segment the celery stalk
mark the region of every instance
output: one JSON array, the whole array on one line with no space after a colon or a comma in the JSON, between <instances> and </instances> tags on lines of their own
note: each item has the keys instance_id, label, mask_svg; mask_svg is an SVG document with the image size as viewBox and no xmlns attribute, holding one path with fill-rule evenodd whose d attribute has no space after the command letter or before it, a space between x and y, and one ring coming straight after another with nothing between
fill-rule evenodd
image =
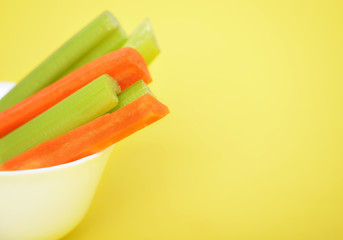
<instances>
[{"instance_id":1,"label":"celery stalk","mask_svg":"<svg viewBox=\"0 0 343 240\"><path fill-rule=\"evenodd\" d=\"M65 76L66 75L81 67L94 60L100 57L118 49L122 46L127 39L126 35L122 28L118 27L115 31L103 40L96 46L91 50L82 58L72 66L65 72Z\"/></svg>"},{"instance_id":2,"label":"celery stalk","mask_svg":"<svg viewBox=\"0 0 343 240\"><path fill-rule=\"evenodd\" d=\"M110 36L113 38L118 38L115 42L120 42L126 39L126 35L122 30L117 20L108 12L105 12L99 16L77 34L58 49L35 69L14 87L5 97L0 100L0 112L3 111L30 96L64 76L67 71L79 61L83 61L82 58L87 56L91 50L96 49L96 46Z\"/></svg>"},{"instance_id":3,"label":"celery stalk","mask_svg":"<svg viewBox=\"0 0 343 240\"><path fill-rule=\"evenodd\" d=\"M103 75L74 93L63 100L43 113L7 135L0 140L0 164L32 148L45 141L55 138L68 132L106 113L118 104L118 98L115 92L117 90L116 81L108 75Z\"/></svg>"},{"instance_id":4,"label":"celery stalk","mask_svg":"<svg viewBox=\"0 0 343 240\"><path fill-rule=\"evenodd\" d=\"M131 47L135 49L142 55L145 60L147 65L148 65L157 57L160 52L160 50L155 37L149 20L147 19L146 19L139 25L129 37L127 42L125 43L123 47Z\"/></svg>"},{"instance_id":5,"label":"celery stalk","mask_svg":"<svg viewBox=\"0 0 343 240\"><path fill-rule=\"evenodd\" d=\"M117 106L110 111L110 113L114 112L119 109L132 102L142 96L148 93L152 95L154 95L152 93L146 84L143 80L142 80L135 82L135 83L128 87L123 91L122 91L120 95L118 95L119 102Z\"/></svg>"},{"instance_id":6,"label":"celery stalk","mask_svg":"<svg viewBox=\"0 0 343 240\"><path fill-rule=\"evenodd\" d=\"M118 34L114 33L106 38L87 54L69 69L66 73L67 74L90 62L95 59L113 51L118 49L122 46L123 47L131 47L136 49L142 55L148 65L157 57L160 52L158 45L153 33L149 20L145 20L138 26L128 39L125 37L118 38ZM118 28L117 31L121 31L121 36L126 36L122 28Z\"/></svg>"}]
</instances>

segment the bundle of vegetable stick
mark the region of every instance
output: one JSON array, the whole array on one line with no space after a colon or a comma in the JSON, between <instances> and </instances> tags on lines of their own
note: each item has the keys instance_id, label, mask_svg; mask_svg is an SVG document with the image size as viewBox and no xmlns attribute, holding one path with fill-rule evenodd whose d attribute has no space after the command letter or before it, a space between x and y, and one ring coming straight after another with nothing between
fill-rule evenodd
<instances>
[{"instance_id":1,"label":"bundle of vegetable stick","mask_svg":"<svg viewBox=\"0 0 343 240\"><path fill-rule=\"evenodd\" d=\"M51 55L21 81L6 95L0 101L0 171L24 170L54 166L70 162L103 150L113 144L152 123L162 118L169 113L168 108L156 99L147 86L152 80L147 67L157 56L160 51L148 20L143 21L128 38L116 18L110 12L104 12Z\"/></svg>"}]
</instances>

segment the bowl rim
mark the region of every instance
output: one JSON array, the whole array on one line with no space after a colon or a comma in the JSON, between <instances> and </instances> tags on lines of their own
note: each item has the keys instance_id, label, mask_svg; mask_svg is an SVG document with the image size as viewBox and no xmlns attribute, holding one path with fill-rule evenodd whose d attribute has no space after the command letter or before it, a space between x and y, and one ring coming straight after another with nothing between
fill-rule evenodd
<instances>
[{"instance_id":1,"label":"bowl rim","mask_svg":"<svg viewBox=\"0 0 343 240\"><path fill-rule=\"evenodd\" d=\"M35 174L48 172L61 170L67 168L79 165L83 163L91 160L99 156L105 152L108 148L107 148L98 153L93 154L77 160L66 163L48 167L34 169L20 170L4 171L0 171L0 177L5 176L25 175L28 174Z\"/></svg>"}]
</instances>

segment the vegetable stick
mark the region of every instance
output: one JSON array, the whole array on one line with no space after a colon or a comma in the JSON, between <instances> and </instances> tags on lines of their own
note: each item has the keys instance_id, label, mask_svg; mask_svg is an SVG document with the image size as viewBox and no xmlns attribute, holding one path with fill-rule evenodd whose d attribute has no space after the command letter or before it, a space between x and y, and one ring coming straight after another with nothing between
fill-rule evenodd
<instances>
[{"instance_id":1,"label":"vegetable stick","mask_svg":"<svg viewBox=\"0 0 343 240\"><path fill-rule=\"evenodd\" d=\"M77 62L66 71L65 75L66 75L81 67L94 60L113 51L117 50L121 47L122 47L124 43L127 39L127 37L118 37L118 35L122 36L126 36L124 32L123 32L119 34L118 33L117 31L123 31L120 27L118 29L103 40L96 46L92 49L84 56Z\"/></svg>"},{"instance_id":2,"label":"vegetable stick","mask_svg":"<svg viewBox=\"0 0 343 240\"><path fill-rule=\"evenodd\" d=\"M0 171L19 170L40 168L58 165L72 161L84 156L100 151L126 137L152 123L160 119L169 113L168 108L148 93L113 113L108 113L82 126L71 131L66 134L41 144L8 161L4 164L0 166Z\"/></svg>"},{"instance_id":3,"label":"vegetable stick","mask_svg":"<svg viewBox=\"0 0 343 240\"><path fill-rule=\"evenodd\" d=\"M114 34L118 42L122 42L126 40L126 35L116 19L108 12L105 12L99 16L77 34L58 49L20 82L5 96L0 101L0 112L4 111L56 81L65 75L67 70L81 59L85 55L102 41L110 35Z\"/></svg>"},{"instance_id":4,"label":"vegetable stick","mask_svg":"<svg viewBox=\"0 0 343 240\"><path fill-rule=\"evenodd\" d=\"M69 73L90 62L95 59L115 50L119 49L120 46L125 47L131 47L137 50L142 56L145 60L147 65L148 65L159 55L160 51L149 20L144 20L135 30L128 38L118 38L116 34L112 34L106 38L101 42L68 70L67 73ZM117 31L123 31L119 27ZM126 33L122 33L123 36Z\"/></svg>"},{"instance_id":5,"label":"vegetable stick","mask_svg":"<svg viewBox=\"0 0 343 240\"><path fill-rule=\"evenodd\" d=\"M114 33L107 37L68 70L67 73L69 73L90 62L95 59L115 50L119 49L119 47L131 47L137 50L142 56L145 60L147 65L148 65L159 55L160 51L149 20L146 20L141 23L129 37L130 38L119 38L117 33ZM119 27L117 31L123 31ZM125 36L125 33L120 34Z\"/></svg>"},{"instance_id":6,"label":"vegetable stick","mask_svg":"<svg viewBox=\"0 0 343 240\"><path fill-rule=\"evenodd\" d=\"M9 134L0 140L0 164L36 146L45 141L55 138L68 132L104 114L117 105L118 101L116 93L117 87L114 79L107 75L103 75L82 88L60 102L40 115Z\"/></svg>"},{"instance_id":7,"label":"vegetable stick","mask_svg":"<svg viewBox=\"0 0 343 240\"><path fill-rule=\"evenodd\" d=\"M146 93L150 93L152 96L153 94L143 80L139 80L124 90L118 97L119 101L116 107L111 110L110 109L110 113L114 112L128 104L142 96L146 94Z\"/></svg>"},{"instance_id":8,"label":"vegetable stick","mask_svg":"<svg viewBox=\"0 0 343 240\"><path fill-rule=\"evenodd\" d=\"M118 81L118 83L123 90L133 83L141 79L148 83L152 81L144 60L137 51L131 48L122 48L99 58L78 69L56 82L14 106L1 113L0 114L0 137L2 137L43 112L96 78L104 74L108 74Z\"/></svg>"},{"instance_id":9,"label":"vegetable stick","mask_svg":"<svg viewBox=\"0 0 343 240\"><path fill-rule=\"evenodd\" d=\"M152 29L150 21L146 19L139 25L129 37L127 41L124 45L124 47L130 47L134 48L142 55L145 60L147 65L148 65L159 55L160 51L159 47Z\"/></svg>"}]
</instances>

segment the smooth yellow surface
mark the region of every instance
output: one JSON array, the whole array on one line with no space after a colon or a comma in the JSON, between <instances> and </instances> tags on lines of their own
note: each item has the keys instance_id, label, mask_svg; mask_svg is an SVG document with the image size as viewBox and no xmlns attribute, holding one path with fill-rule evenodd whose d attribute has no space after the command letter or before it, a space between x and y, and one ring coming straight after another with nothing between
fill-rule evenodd
<instances>
[{"instance_id":1,"label":"smooth yellow surface","mask_svg":"<svg viewBox=\"0 0 343 240\"><path fill-rule=\"evenodd\" d=\"M91 208L86 218L65 240L111 239L126 240L227 240L284 240L343 240L343 106L343 29L343 1L216 1L149 1L109 1L102 0L20 1L0 0L0 80L18 80L69 37L105 9L115 14L129 34L147 16L151 20L162 51L150 68L154 81L150 86L160 100L170 107L171 113L168 117L119 143L115 149Z\"/></svg>"}]
</instances>

